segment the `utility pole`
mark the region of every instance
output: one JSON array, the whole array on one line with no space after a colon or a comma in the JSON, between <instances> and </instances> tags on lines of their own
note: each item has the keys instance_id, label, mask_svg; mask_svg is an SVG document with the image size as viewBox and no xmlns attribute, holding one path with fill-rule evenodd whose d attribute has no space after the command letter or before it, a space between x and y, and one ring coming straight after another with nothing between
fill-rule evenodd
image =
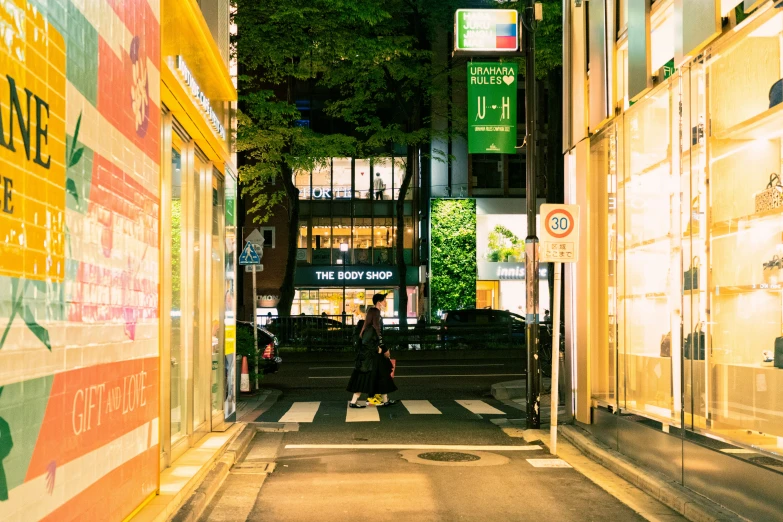
<instances>
[{"instance_id":1,"label":"utility pole","mask_svg":"<svg viewBox=\"0 0 783 522\"><path fill-rule=\"evenodd\" d=\"M521 11L519 16L524 28L525 56L526 65L525 82L526 146L526 213L528 234L525 241L526 263L526 336L527 358L526 393L526 429L540 429L540 377L538 353L538 342L539 328L538 319L539 297L539 242L536 229L536 213L537 189L536 168L537 146L536 113L535 58L535 28L537 17L535 0L520 0Z\"/></svg>"}]
</instances>

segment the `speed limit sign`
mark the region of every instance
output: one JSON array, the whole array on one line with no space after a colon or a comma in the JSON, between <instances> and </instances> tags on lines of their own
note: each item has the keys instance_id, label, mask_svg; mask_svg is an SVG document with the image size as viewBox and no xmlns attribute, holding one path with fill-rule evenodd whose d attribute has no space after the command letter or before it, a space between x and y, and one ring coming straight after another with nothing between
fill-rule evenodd
<instances>
[{"instance_id":1,"label":"speed limit sign","mask_svg":"<svg viewBox=\"0 0 783 522\"><path fill-rule=\"evenodd\" d=\"M542 221L540 245L540 261L547 262L559 262L563 263L576 262L578 258L578 227L579 205L542 204L540 214Z\"/></svg>"}]
</instances>

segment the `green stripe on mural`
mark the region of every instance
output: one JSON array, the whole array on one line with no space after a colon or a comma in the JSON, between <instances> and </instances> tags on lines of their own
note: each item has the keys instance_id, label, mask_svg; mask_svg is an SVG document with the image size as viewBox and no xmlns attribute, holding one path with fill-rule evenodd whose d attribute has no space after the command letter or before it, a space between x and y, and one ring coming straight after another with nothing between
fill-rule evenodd
<instances>
[{"instance_id":1,"label":"green stripe on mural","mask_svg":"<svg viewBox=\"0 0 783 522\"><path fill-rule=\"evenodd\" d=\"M54 375L1 386L0 389L0 456L7 455L0 463L6 475L7 489L10 490L24 483L28 468L36 445L48 402Z\"/></svg>"}]
</instances>

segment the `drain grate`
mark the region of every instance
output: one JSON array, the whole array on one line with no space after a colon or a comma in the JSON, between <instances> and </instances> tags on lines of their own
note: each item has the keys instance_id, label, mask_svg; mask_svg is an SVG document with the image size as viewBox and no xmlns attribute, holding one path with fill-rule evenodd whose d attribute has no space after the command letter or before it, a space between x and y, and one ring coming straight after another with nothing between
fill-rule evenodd
<instances>
[{"instance_id":1,"label":"drain grate","mask_svg":"<svg viewBox=\"0 0 783 522\"><path fill-rule=\"evenodd\" d=\"M471 454L456 452L430 452L428 453L422 453L417 456L421 459L440 462L471 462L479 460L481 457Z\"/></svg>"}]
</instances>

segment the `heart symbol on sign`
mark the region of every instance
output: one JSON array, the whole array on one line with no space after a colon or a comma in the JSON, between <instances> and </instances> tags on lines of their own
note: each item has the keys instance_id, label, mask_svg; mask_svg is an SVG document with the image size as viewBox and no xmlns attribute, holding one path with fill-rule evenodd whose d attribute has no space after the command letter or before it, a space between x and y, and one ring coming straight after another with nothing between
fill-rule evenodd
<instances>
[{"instance_id":1,"label":"heart symbol on sign","mask_svg":"<svg viewBox=\"0 0 783 522\"><path fill-rule=\"evenodd\" d=\"M512 75L508 75L503 77L503 80L506 85L511 85L515 80L514 76Z\"/></svg>"}]
</instances>

